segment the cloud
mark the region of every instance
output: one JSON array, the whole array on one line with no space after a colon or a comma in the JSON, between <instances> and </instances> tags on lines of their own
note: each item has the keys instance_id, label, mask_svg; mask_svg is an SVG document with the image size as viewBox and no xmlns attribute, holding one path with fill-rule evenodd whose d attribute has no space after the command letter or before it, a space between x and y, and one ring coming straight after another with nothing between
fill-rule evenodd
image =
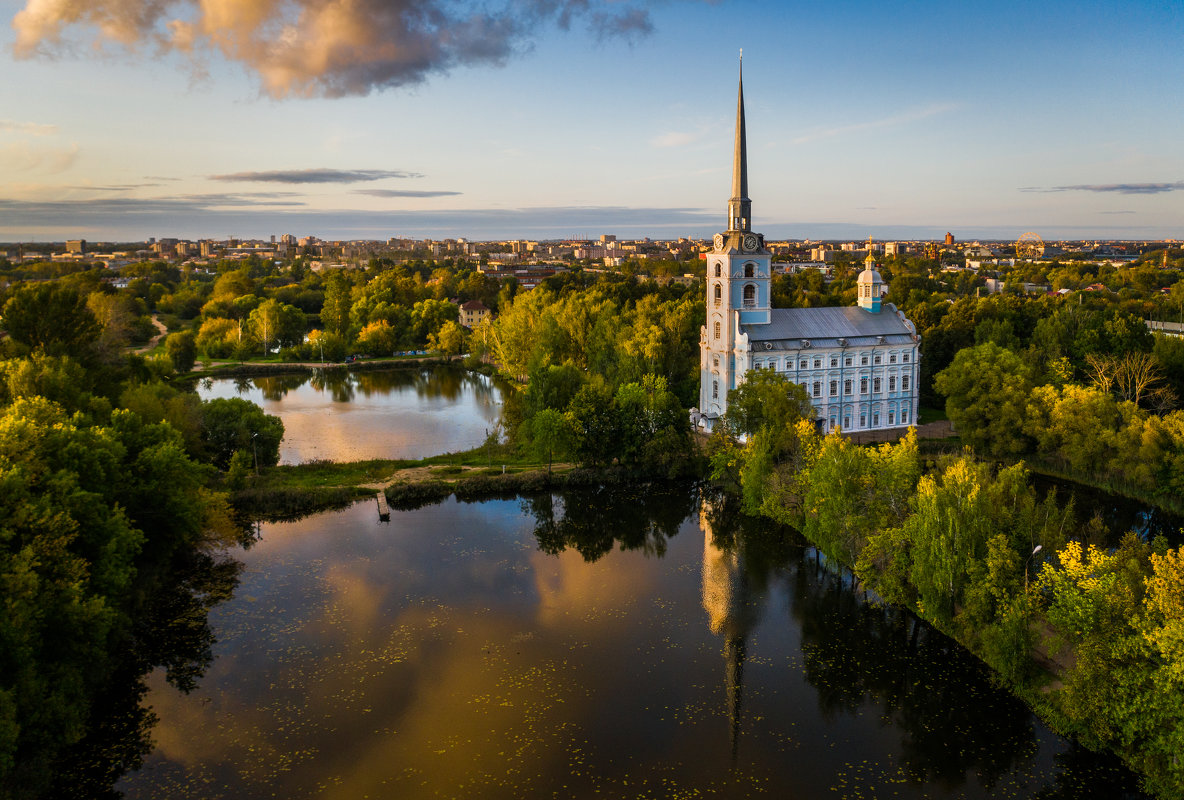
<instances>
[{"instance_id":1,"label":"cloud","mask_svg":"<svg viewBox=\"0 0 1184 800\"><path fill-rule=\"evenodd\" d=\"M345 170L325 168L315 169L262 171L252 171L209 176L210 180L233 182L265 182L297 184L350 183L375 181L391 178L420 178L422 174L396 170Z\"/></svg>"},{"instance_id":2,"label":"cloud","mask_svg":"<svg viewBox=\"0 0 1184 800\"><path fill-rule=\"evenodd\" d=\"M1075 191L1084 191L1098 193L1140 194L1157 194L1180 190L1184 190L1184 180L1174 182L1152 183L1131 183L1088 185L1072 185L1047 188L1037 187L1021 187L1019 191L1024 192L1047 193Z\"/></svg>"},{"instance_id":3,"label":"cloud","mask_svg":"<svg viewBox=\"0 0 1184 800\"><path fill-rule=\"evenodd\" d=\"M135 184L103 185L78 185L67 187L71 189L83 191L116 192L128 191L140 188L159 187L160 183L137 183Z\"/></svg>"},{"instance_id":4,"label":"cloud","mask_svg":"<svg viewBox=\"0 0 1184 800\"><path fill-rule=\"evenodd\" d=\"M15 132L37 136L48 136L56 133L58 129L56 125L27 122L19 122L7 120L0 120L0 132Z\"/></svg>"},{"instance_id":5,"label":"cloud","mask_svg":"<svg viewBox=\"0 0 1184 800\"><path fill-rule=\"evenodd\" d=\"M107 0L28 0L12 21L17 35L13 50L18 57L51 56L69 48L66 32L79 28L93 31L96 50L111 42L130 51L176 52L190 57L200 73L204 60L212 54L241 64L259 79L263 92L273 97L338 97L415 84L459 66L500 65L529 46L541 26L550 23L565 28L580 19L600 38L633 39L654 30L643 0L493 0L489 4L451 0Z\"/></svg>"},{"instance_id":6,"label":"cloud","mask_svg":"<svg viewBox=\"0 0 1184 800\"><path fill-rule=\"evenodd\" d=\"M409 197L414 198L426 198L448 196L457 196L463 193L455 191L434 191L375 189L360 189L351 191L352 194L366 195L383 198Z\"/></svg>"},{"instance_id":7,"label":"cloud","mask_svg":"<svg viewBox=\"0 0 1184 800\"><path fill-rule=\"evenodd\" d=\"M1102 211L1097 213L1108 215L1121 215L1134 214L1137 212L1130 210L1119 210L1115 211Z\"/></svg>"},{"instance_id":8,"label":"cloud","mask_svg":"<svg viewBox=\"0 0 1184 800\"><path fill-rule=\"evenodd\" d=\"M868 130L887 128L906 124L953 111L959 108L959 104L943 103L908 111L888 117L840 126L814 129L791 140L791 144L800 144L823 139L827 139Z\"/></svg>"}]
</instances>

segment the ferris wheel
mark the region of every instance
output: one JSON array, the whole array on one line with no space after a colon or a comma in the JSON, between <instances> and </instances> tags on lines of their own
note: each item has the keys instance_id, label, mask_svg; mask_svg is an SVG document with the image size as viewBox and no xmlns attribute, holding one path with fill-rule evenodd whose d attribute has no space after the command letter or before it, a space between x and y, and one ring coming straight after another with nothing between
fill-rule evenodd
<instances>
[{"instance_id":1,"label":"ferris wheel","mask_svg":"<svg viewBox=\"0 0 1184 800\"><path fill-rule=\"evenodd\" d=\"M1016 252L1016 257L1020 259L1035 259L1041 257L1044 252L1044 244L1042 238L1037 234L1033 232L1028 232L1021 235L1017 241L1015 246Z\"/></svg>"}]
</instances>

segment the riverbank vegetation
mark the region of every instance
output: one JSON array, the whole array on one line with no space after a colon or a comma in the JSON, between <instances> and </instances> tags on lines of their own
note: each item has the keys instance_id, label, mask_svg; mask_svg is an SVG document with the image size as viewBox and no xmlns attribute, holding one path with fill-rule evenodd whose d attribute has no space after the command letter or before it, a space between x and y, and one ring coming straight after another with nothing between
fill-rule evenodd
<instances>
[{"instance_id":1,"label":"riverbank vegetation","mask_svg":"<svg viewBox=\"0 0 1184 800\"><path fill-rule=\"evenodd\" d=\"M171 684L190 689L212 656L205 612L234 587L238 568L218 555L219 549L241 537L219 483L219 470L241 468L248 451L264 464L276 462L283 424L242 400L205 402L165 385L149 359L124 353L124 339L112 334L118 303L104 305L66 281L15 288L3 298L3 320L8 336L0 342L0 594L0 786L5 797L92 796L108 793L113 780L147 753L151 712L115 699L142 696L144 674L163 665Z\"/></svg>"},{"instance_id":2,"label":"riverbank vegetation","mask_svg":"<svg viewBox=\"0 0 1184 800\"><path fill-rule=\"evenodd\" d=\"M709 450L715 477L741 495L747 510L796 527L829 558L851 568L855 580L884 600L910 609L978 654L1005 682L1059 728L1091 746L1112 748L1143 776L1148 789L1162 797L1182 797L1184 767L1179 760L1184 713L1184 555L1161 538L1148 543L1129 533L1111 548L1088 542L1098 533L1078 524L1071 505L1060 505L1055 496L1037 497L1023 463L997 467L965 454L923 461L913 432L897 443L861 448L837 432L822 436L802 414L800 402L757 416L747 412L782 379L770 373L735 390L728 403L738 412L714 434ZM785 382L783 394L794 399L797 387Z\"/></svg>"}]
</instances>

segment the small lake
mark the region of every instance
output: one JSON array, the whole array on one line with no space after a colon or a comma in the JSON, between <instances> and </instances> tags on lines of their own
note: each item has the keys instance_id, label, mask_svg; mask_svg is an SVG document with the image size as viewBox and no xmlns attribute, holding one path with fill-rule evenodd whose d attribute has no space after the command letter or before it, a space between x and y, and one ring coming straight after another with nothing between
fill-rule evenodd
<instances>
[{"instance_id":1,"label":"small lake","mask_svg":"<svg viewBox=\"0 0 1184 800\"><path fill-rule=\"evenodd\" d=\"M317 370L310 373L234 379L209 379L198 382L197 389L202 399L241 397L259 404L266 412L280 417L286 427L280 450L280 464L296 464L312 460L352 461L376 458L417 459L432 455L471 449L483 443L501 416L502 382L456 367L440 366L428 369L377 370L353 372L341 369Z\"/></svg>"},{"instance_id":2,"label":"small lake","mask_svg":"<svg viewBox=\"0 0 1184 800\"><path fill-rule=\"evenodd\" d=\"M1015 698L993 687L981 663L907 613L868 604L795 533L725 514L688 486L657 490L590 491L471 503L448 501L378 520L374 502L261 528L259 541L234 555L245 564L236 593L211 612L215 660L192 694L181 694L154 672L147 701L158 716L154 752L117 786L131 798L361 798L702 797L1135 798L1133 777L1109 757L1086 752L1052 733Z\"/></svg>"}]
</instances>

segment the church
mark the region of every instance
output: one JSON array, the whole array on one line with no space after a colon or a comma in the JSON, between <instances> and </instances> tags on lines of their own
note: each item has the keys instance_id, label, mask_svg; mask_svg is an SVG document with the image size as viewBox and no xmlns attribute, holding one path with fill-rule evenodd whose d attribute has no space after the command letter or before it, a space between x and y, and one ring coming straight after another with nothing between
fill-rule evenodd
<instances>
[{"instance_id":1,"label":"church","mask_svg":"<svg viewBox=\"0 0 1184 800\"><path fill-rule=\"evenodd\" d=\"M729 201L727 231L715 235L713 251L707 255L707 320L701 331L701 380L698 416L700 423L710 430L717 419L727 413L727 392L742 383L749 369L772 369L804 387L814 407L816 425L825 433L838 428L846 432L899 428L915 425L919 394L919 337L912 322L890 303L883 303L884 286L870 251L857 281L857 305L846 307L772 309L771 304L771 254L765 247L763 235L752 231L747 182L745 119L742 74L739 85L731 197Z\"/></svg>"}]
</instances>

